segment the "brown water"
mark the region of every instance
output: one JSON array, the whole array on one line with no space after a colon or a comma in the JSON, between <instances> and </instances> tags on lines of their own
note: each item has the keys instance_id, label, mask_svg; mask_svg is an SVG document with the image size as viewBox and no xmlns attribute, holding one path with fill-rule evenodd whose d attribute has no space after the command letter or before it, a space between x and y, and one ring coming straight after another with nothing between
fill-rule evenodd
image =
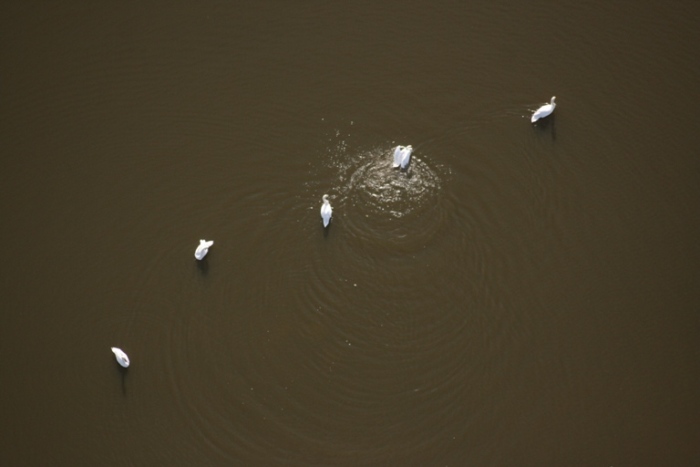
<instances>
[{"instance_id":1,"label":"brown water","mask_svg":"<svg viewBox=\"0 0 700 467\"><path fill-rule=\"evenodd\" d=\"M370 466L700 466L700 282L699 33L697 1L340 2L263 0L233 2L4 2L0 10L1 237L6 250L1 282L0 360L2 372L0 466L96 465L167 466L219 465ZM399 143L415 147L409 174L389 168L391 148ZM558 105L553 116L532 126L528 115L555 94ZM326 233L318 213L323 193L328 193L335 213ZM192 255L200 237L216 241L201 264ZM122 373L109 347L121 346L133 360Z\"/></svg>"}]
</instances>

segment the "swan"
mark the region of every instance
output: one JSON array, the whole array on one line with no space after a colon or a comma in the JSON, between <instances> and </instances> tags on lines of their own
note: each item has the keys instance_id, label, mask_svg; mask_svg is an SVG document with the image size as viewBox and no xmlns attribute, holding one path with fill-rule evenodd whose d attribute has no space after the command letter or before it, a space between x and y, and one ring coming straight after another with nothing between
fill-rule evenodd
<instances>
[{"instance_id":1,"label":"swan","mask_svg":"<svg viewBox=\"0 0 700 467\"><path fill-rule=\"evenodd\" d=\"M332 208L328 200L328 196L329 195L325 194L322 196L323 204L320 209L320 213L323 220L323 224L324 228L328 226L331 219L332 213Z\"/></svg>"},{"instance_id":2,"label":"swan","mask_svg":"<svg viewBox=\"0 0 700 467\"><path fill-rule=\"evenodd\" d=\"M212 246L214 242L212 241L208 241L201 239L200 238L200 243L195 252L194 255L197 260L201 260L206 256L208 252L208 248Z\"/></svg>"},{"instance_id":3,"label":"swan","mask_svg":"<svg viewBox=\"0 0 700 467\"><path fill-rule=\"evenodd\" d=\"M394 150L393 157L393 167L396 168L400 166L403 170L407 167L410 161L411 154L413 149L411 145L405 146L406 147L398 145Z\"/></svg>"},{"instance_id":4,"label":"swan","mask_svg":"<svg viewBox=\"0 0 700 467\"><path fill-rule=\"evenodd\" d=\"M555 95L551 99L550 103L543 105L534 112L531 118L532 123L536 122L538 119L546 117L550 115L554 110L556 106L555 99Z\"/></svg>"},{"instance_id":5,"label":"swan","mask_svg":"<svg viewBox=\"0 0 700 467\"><path fill-rule=\"evenodd\" d=\"M129 358L125 352L124 352L119 348L115 347L111 347L111 349L114 354L116 359L119 364L120 365L125 368L129 367L130 363L130 362Z\"/></svg>"}]
</instances>

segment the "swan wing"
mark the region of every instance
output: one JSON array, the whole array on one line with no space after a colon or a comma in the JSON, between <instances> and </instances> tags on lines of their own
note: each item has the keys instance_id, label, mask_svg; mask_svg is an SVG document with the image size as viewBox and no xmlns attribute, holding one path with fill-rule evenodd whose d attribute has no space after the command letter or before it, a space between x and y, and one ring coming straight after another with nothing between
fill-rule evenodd
<instances>
[{"instance_id":1,"label":"swan wing","mask_svg":"<svg viewBox=\"0 0 700 467\"><path fill-rule=\"evenodd\" d=\"M196 259L200 260L204 258L207 254L208 252L208 248L212 246L214 242L212 241L200 240L200 243L196 249L194 255Z\"/></svg>"},{"instance_id":2,"label":"swan wing","mask_svg":"<svg viewBox=\"0 0 700 467\"><path fill-rule=\"evenodd\" d=\"M552 104L545 104L535 111L532 116L531 121L532 122L536 122L538 119L543 118L551 114L554 109L554 105Z\"/></svg>"},{"instance_id":3,"label":"swan wing","mask_svg":"<svg viewBox=\"0 0 700 467\"><path fill-rule=\"evenodd\" d=\"M398 146L394 149L393 156L393 167L395 168L400 166L401 164L402 156L402 152L404 148L403 146Z\"/></svg>"},{"instance_id":4,"label":"swan wing","mask_svg":"<svg viewBox=\"0 0 700 467\"><path fill-rule=\"evenodd\" d=\"M401 167L405 169L408 165L409 164L413 148L409 145L402 150Z\"/></svg>"},{"instance_id":5,"label":"swan wing","mask_svg":"<svg viewBox=\"0 0 700 467\"><path fill-rule=\"evenodd\" d=\"M324 227L327 227L329 223L332 216L332 208L329 202L325 201L321 208L321 216L323 220L323 223Z\"/></svg>"},{"instance_id":6,"label":"swan wing","mask_svg":"<svg viewBox=\"0 0 700 467\"><path fill-rule=\"evenodd\" d=\"M130 362L128 357L125 352L124 353L121 349L114 347L110 348L114 354L117 361L121 366L125 368L129 366Z\"/></svg>"}]
</instances>

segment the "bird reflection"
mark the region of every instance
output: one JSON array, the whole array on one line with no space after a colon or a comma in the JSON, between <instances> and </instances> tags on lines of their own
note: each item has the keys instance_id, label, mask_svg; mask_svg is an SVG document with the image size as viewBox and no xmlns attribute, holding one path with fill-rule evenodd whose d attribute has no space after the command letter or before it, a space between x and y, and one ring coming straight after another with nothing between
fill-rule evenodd
<instances>
[{"instance_id":1,"label":"bird reflection","mask_svg":"<svg viewBox=\"0 0 700 467\"><path fill-rule=\"evenodd\" d=\"M121 378L122 392L125 397L126 395L126 381L127 369L120 366L119 370L121 374Z\"/></svg>"},{"instance_id":2,"label":"bird reflection","mask_svg":"<svg viewBox=\"0 0 700 467\"><path fill-rule=\"evenodd\" d=\"M534 127L538 132L543 133L550 133L552 141L556 141L556 117L557 116L553 115L546 119L542 120Z\"/></svg>"},{"instance_id":3,"label":"bird reflection","mask_svg":"<svg viewBox=\"0 0 700 467\"><path fill-rule=\"evenodd\" d=\"M197 268L201 274L202 276L206 276L208 273L209 268L209 264L207 260L205 258L204 260L198 261L196 263Z\"/></svg>"}]
</instances>

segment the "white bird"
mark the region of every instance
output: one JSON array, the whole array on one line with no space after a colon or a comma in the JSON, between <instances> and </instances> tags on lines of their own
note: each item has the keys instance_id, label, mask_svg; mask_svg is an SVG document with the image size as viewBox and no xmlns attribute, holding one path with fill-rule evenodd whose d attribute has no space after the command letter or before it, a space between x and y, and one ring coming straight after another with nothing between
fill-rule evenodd
<instances>
[{"instance_id":1,"label":"white bird","mask_svg":"<svg viewBox=\"0 0 700 467\"><path fill-rule=\"evenodd\" d=\"M555 99L555 95L551 99L550 103L543 105L534 112L531 118L531 122L535 122L539 119L549 116L554 110L556 106Z\"/></svg>"},{"instance_id":2,"label":"white bird","mask_svg":"<svg viewBox=\"0 0 700 467\"><path fill-rule=\"evenodd\" d=\"M125 352L124 352L119 348L115 347L111 347L111 349L114 354L116 359L119 364L120 365L125 368L129 367L130 363L130 362L129 358Z\"/></svg>"},{"instance_id":3,"label":"white bird","mask_svg":"<svg viewBox=\"0 0 700 467\"><path fill-rule=\"evenodd\" d=\"M325 194L322 196L323 204L320 209L320 213L323 220L323 224L324 228L328 226L331 219L332 213L332 208L328 200L328 196L329 195Z\"/></svg>"},{"instance_id":4,"label":"white bird","mask_svg":"<svg viewBox=\"0 0 700 467\"><path fill-rule=\"evenodd\" d=\"M410 161L411 154L413 149L411 145L406 146L398 146L394 149L393 158L393 167L396 168L400 166L403 170L407 167Z\"/></svg>"},{"instance_id":5,"label":"white bird","mask_svg":"<svg viewBox=\"0 0 700 467\"><path fill-rule=\"evenodd\" d=\"M198 247L196 249L194 255L197 260L201 260L206 256L208 252L208 248L212 246L215 243L212 241L208 241L201 239L200 238L200 243Z\"/></svg>"}]
</instances>

